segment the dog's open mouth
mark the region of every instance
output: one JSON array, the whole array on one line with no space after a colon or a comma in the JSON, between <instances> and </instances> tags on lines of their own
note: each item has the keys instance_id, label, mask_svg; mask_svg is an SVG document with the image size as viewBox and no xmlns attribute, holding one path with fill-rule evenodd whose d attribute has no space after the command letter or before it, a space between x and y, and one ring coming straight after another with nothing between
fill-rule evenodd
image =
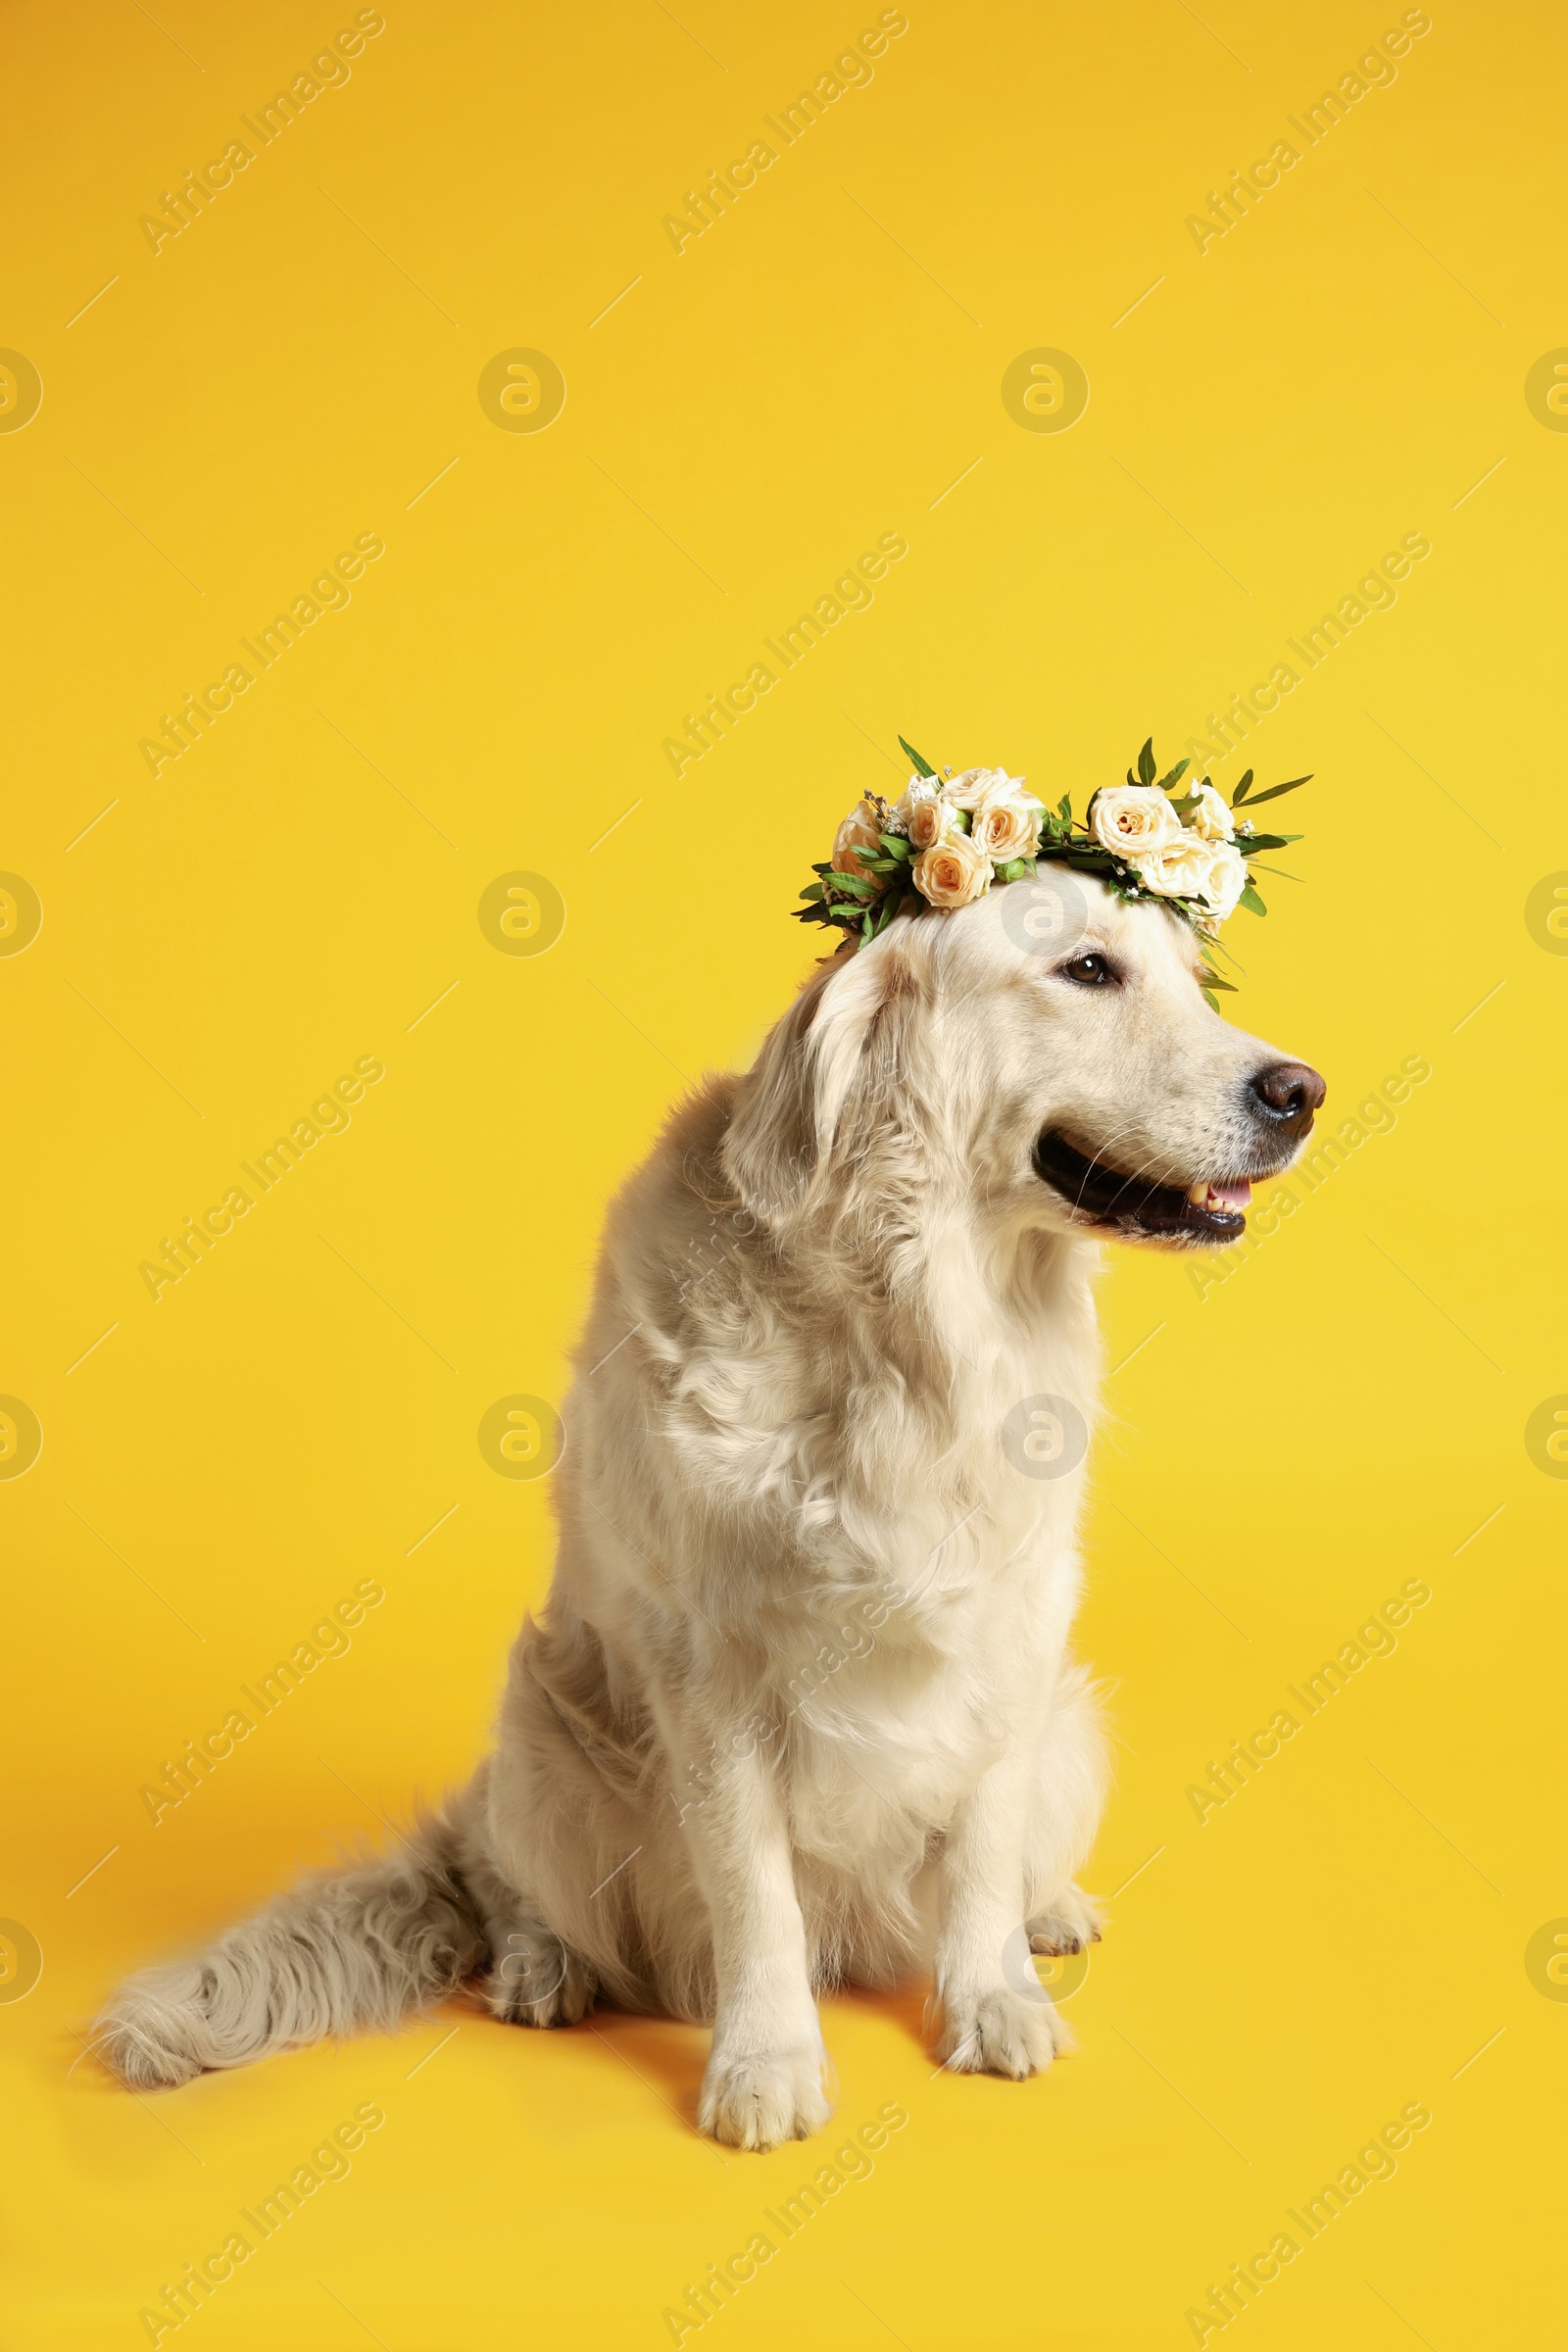
<instances>
[{"instance_id":1,"label":"dog's open mouth","mask_svg":"<svg viewBox=\"0 0 1568 2352\"><path fill-rule=\"evenodd\" d=\"M1102 1156L1088 1156L1054 1129L1041 1135L1034 1152L1035 1171L1085 1224L1127 1235L1182 1241L1231 1242L1246 1230L1245 1211L1251 1198L1250 1178L1201 1179L1185 1189L1122 1172Z\"/></svg>"}]
</instances>

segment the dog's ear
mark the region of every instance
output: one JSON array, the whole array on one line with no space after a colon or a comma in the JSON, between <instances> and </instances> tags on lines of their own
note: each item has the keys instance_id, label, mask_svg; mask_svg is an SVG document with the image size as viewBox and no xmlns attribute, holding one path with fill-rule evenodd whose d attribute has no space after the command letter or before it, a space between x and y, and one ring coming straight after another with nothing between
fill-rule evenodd
<instances>
[{"instance_id":1,"label":"dog's ear","mask_svg":"<svg viewBox=\"0 0 1568 2352\"><path fill-rule=\"evenodd\" d=\"M808 1206L818 1192L854 1092L868 1070L868 1053L882 1014L906 985L900 944L893 930L865 952L842 956L808 984L768 1037L753 1069L740 1082L721 1152L726 1171L750 1210L760 1220L778 1223Z\"/></svg>"}]
</instances>

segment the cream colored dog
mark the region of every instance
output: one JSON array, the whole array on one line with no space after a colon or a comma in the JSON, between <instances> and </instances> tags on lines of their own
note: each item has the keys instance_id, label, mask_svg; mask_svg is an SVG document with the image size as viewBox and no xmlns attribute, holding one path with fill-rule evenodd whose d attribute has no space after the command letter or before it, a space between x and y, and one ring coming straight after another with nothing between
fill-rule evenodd
<instances>
[{"instance_id":1,"label":"cream colored dog","mask_svg":"<svg viewBox=\"0 0 1568 2352\"><path fill-rule=\"evenodd\" d=\"M465 1790L392 1856L303 1885L195 1959L132 1981L101 2020L101 2047L129 2083L151 2086L401 2016L482 1971L497 2015L539 2026L575 2022L594 1999L714 2023L699 2119L719 2140L763 2149L827 2120L817 1989L933 1971L946 2063L1021 2078L1049 2063L1065 2033L1027 1965L1028 1948L1073 1951L1097 1933L1097 1905L1074 1882L1096 1833L1107 1773L1092 1693L1067 1645L1081 1576L1074 1543L1100 1359L1092 1289L1103 1236L1194 1249L1236 1237L1251 1179L1283 1170L1309 1130L1323 1083L1207 1009L1192 933L1170 912L1043 869L957 911L900 915L874 944L818 968L744 1078L716 1078L684 1104L612 1211L556 1478L562 1538L549 1602L515 1643L495 1749Z\"/></svg>"}]
</instances>

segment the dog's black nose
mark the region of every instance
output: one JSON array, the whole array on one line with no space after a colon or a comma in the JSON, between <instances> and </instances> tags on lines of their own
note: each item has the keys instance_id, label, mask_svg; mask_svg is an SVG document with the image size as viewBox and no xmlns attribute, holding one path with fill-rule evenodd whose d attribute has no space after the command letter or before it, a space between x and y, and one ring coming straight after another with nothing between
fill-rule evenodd
<instances>
[{"instance_id":1,"label":"dog's black nose","mask_svg":"<svg viewBox=\"0 0 1568 2352\"><path fill-rule=\"evenodd\" d=\"M1286 1060L1268 1066L1253 1075L1250 1084L1256 1111L1274 1126L1282 1127L1299 1138L1310 1131L1314 1114L1326 1097L1326 1085L1319 1073L1301 1061Z\"/></svg>"}]
</instances>

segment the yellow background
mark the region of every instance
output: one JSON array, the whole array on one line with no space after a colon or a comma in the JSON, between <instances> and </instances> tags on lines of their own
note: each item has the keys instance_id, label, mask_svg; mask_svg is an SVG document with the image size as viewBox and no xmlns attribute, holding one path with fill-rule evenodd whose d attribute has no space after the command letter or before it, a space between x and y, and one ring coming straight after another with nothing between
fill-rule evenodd
<instances>
[{"instance_id":1,"label":"yellow background","mask_svg":"<svg viewBox=\"0 0 1568 2352\"><path fill-rule=\"evenodd\" d=\"M1564 2011L1526 1975L1529 1937L1568 1909L1557 1810L1563 1491L1526 1453L1529 1413L1568 1386L1559 1279L1563 961L1526 928L1527 895L1568 861L1558 711L1566 440L1526 407L1526 371L1568 338L1562 292L1564 31L1549 8L1434 4L1432 29L1235 229L1200 254L1184 220L1361 56L1398 10L1151 0L1094 10L909 1L907 33L713 227L676 256L661 223L877 14L645 0L545 11L387 0L385 32L182 234L151 252L137 218L299 73L352 10L28 2L7 12L3 342L40 370L42 410L1 444L6 671L1 861L41 895L42 932L0 967L9 1105L1 1385L39 1416L42 1455L4 1484L8 1850L0 1908L39 1938L43 1979L0 2017L8 2088L10 2333L20 2352L141 2343L137 2313L368 2098L387 2124L176 2338L221 2347L655 2346L681 2287L739 2247L842 2135L756 2159L714 2150L690 2128L704 2034L612 2016L547 2039L453 2008L407 2031L135 2100L72 2061L92 2009L123 1969L207 1935L480 1753L514 1627L550 1574L549 1486L495 1476L475 1430L503 1395L561 1396L606 1201L690 1076L748 1057L816 948L787 917L808 867L903 732L938 761L1004 762L1052 795L1118 778L1146 733L1167 757L1413 530L1434 552L1261 728L1263 779L1315 770L1267 924L1235 918L1246 1024L1326 1071L1332 1125L1410 1054L1433 1075L1299 1213L1202 1298L1179 1260L1119 1256L1102 1288L1113 1413L1099 1446L1082 1647L1113 1687L1119 1782L1089 1875L1115 1918L1070 2009L1081 2052L1029 2086L931 2077L914 1996L825 2005L845 2132L897 2099L909 2124L705 2332L731 2345L1152 2347L1409 2101L1433 2124L1236 2322L1253 2347L1545 2342ZM388 1595L335 1658L155 1829L137 1790L366 1576ZM363 1054L387 1076L201 1266L153 1303L136 1267ZM887 530L910 552L725 741L675 780L662 742ZM1243 1794L1200 1824L1185 1790L1412 1576L1434 1598ZM194 749L151 778L137 744L364 531L387 552ZM550 876L569 915L548 956L501 956L475 918L484 886L514 867ZM558 362L568 398L548 431L499 431L475 395L486 363L519 345ZM1070 431L1023 431L1001 402L1005 368L1034 347L1071 352L1093 389Z\"/></svg>"}]
</instances>

